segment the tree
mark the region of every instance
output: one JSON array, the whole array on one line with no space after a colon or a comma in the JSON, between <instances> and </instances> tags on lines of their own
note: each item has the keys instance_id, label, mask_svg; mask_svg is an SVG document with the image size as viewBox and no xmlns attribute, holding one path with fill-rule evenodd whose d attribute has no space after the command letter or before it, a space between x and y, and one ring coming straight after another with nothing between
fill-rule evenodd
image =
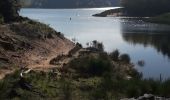
<instances>
[{"instance_id":1,"label":"tree","mask_svg":"<svg viewBox=\"0 0 170 100\"><path fill-rule=\"evenodd\" d=\"M116 50L110 53L110 57L115 61L118 61L119 60L119 56L120 54L118 50L116 48Z\"/></svg>"},{"instance_id":2,"label":"tree","mask_svg":"<svg viewBox=\"0 0 170 100\"><path fill-rule=\"evenodd\" d=\"M121 4L125 9L126 14L129 16L153 16L165 13L170 12L170 0L121 0Z\"/></svg>"},{"instance_id":3,"label":"tree","mask_svg":"<svg viewBox=\"0 0 170 100\"><path fill-rule=\"evenodd\" d=\"M119 0L20 0L25 7L29 7L42 8L80 8L95 7L103 7L110 6L108 7L118 5Z\"/></svg>"},{"instance_id":4,"label":"tree","mask_svg":"<svg viewBox=\"0 0 170 100\"><path fill-rule=\"evenodd\" d=\"M104 51L104 48L103 43L101 43L96 40L92 41L92 47L99 50L100 51Z\"/></svg>"},{"instance_id":5,"label":"tree","mask_svg":"<svg viewBox=\"0 0 170 100\"><path fill-rule=\"evenodd\" d=\"M20 6L18 2L18 0L0 0L0 14L4 19L5 22L9 22L17 20L19 18L19 14Z\"/></svg>"},{"instance_id":6,"label":"tree","mask_svg":"<svg viewBox=\"0 0 170 100\"><path fill-rule=\"evenodd\" d=\"M127 54L124 54L120 55L120 61L127 63L130 63L131 60L129 55Z\"/></svg>"}]
</instances>

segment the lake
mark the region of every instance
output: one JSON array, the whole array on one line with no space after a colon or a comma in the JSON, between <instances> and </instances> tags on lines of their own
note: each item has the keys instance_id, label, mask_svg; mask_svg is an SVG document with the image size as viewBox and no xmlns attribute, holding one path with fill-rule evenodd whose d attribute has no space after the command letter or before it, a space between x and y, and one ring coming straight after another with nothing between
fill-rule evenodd
<instances>
[{"instance_id":1,"label":"lake","mask_svg":"<svg viewBox=\"0 0 170 100\"><path fill-rule=\"evenodd\" d=\"M127 53L131 56L131 60L135 65L139 72L142 72L144 77L147 78L151 77L155 78L159 78L160 74L161 74L163 78L170 78L170 26L166 25L160 25L156 24L146 23L139 19L132 19L113 17L94 17L90 15L92 15L111 8L90 8L88 9L22 9L20 12L21 15L47 24L52 27L57 31L62 32L66 37L70 39L74 39L79 42L84 46L86 46L86 43L95 40L97 40L103 43L107 52L110 52L117 49L122 53ZM136 63L140 60L145 62L143 68Z\"/></svg>"}]
</instances>

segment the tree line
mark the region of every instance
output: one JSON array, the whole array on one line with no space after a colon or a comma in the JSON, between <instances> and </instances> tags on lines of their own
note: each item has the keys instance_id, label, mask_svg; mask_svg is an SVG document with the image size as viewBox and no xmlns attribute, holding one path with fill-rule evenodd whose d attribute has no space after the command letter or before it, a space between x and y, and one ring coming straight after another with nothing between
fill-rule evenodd
<instances>
[{"instance_id":1,"label":"tree line","mask_svg":"<svg viewBox=\"0 0 170 100\"><path fill-rule=\"evenodd\" d=\"M21 4L24 4L24 7L39 8L80 8L95 7L101 7L112 6L116 6L118 4L119 0L19 0L23 3Z\"/></svg>"},{"instance_id":2,"label":"tree line","mask_svg":"<svg viewBox=\"0 0 170 100\"><path fill-rule=\"evenodd\" d=\"M165 13L170 12L170 0L121 0L121 5L125 8L125 12L127 15L134 16L152 16L159 15Z\"/></svg>"}]
</instances>

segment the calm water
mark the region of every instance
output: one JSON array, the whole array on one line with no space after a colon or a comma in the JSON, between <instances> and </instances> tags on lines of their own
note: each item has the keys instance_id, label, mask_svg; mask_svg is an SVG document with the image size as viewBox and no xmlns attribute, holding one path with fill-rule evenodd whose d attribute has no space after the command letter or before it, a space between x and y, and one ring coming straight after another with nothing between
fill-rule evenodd
<instances>
[{"instance_id":1,"label":"calm water","mask_svg":"<svg viewBox=\"0 0 170 100\"><path fill-rule=\"evenodd\" d=\"M75 38L79 42L85 46L87 42L89 42L93 40L97 40L103 43L107 52L110 52L116 49L119 49L121 53L128 53L131 57L133 63L136 64L136 68L143 73L144 77L151 77L158 78L161 73L164 78L170 77L170 33L170 26L153 24L145 23L141 20L130 19L125 19L109 17L93 17L90 15L101 12L106 8L94 8L92 9L22 9L20 13L21 15L26 16L32 19L48 24L56 30L62 32L67 38L71 39ZM136 63L140 60L145 60L145 67L139 67Z\"/></svg>"}]
</instances>

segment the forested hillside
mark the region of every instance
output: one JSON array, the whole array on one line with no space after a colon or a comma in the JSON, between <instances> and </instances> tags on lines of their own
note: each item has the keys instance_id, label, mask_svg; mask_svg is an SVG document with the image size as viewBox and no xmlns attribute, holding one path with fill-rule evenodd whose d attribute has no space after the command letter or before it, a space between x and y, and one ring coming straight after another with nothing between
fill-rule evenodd
<instances>
[{"instance_id":1,"label":"forested hillside","mask_svg":"<svg viewBox=\"0 0 170 100\"><path fill-rule=\"evenodd\" d=\"M125 9L126 14L129 16L152 16L159 15L165 13L170 12L170 0L121 0L121 4Z\"/></svg>"},{"instance_id":2,"label":"forested hillside","mask_svg":"<svg viewBox=\"0 0 170 100\"><path fill-rule=\"evenodd\" d=\"M26 7L41 8L79 8L94 7L107 7L114 6L118 6L118 1L120 0L20 0L23 6Z\"/></svg>"}]
</instances>

